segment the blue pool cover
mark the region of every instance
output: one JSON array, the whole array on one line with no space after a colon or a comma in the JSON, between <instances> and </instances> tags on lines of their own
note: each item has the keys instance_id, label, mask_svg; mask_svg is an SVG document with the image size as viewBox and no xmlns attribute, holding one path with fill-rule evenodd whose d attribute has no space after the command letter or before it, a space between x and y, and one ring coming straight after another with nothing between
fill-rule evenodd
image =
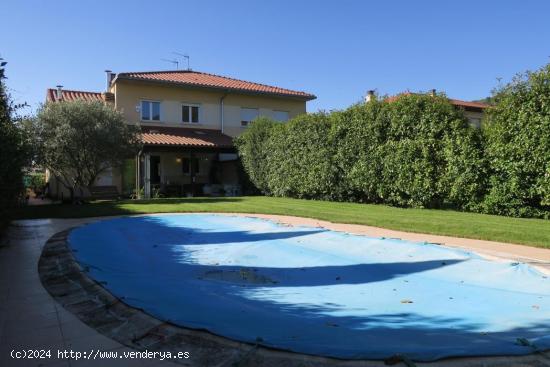
<instances>
[{"instance_id":1,"label":"blue pool cover","mask_svg":"<svg viewBox=\"0 0 550 367\"><path fill-rule=\"evenodd\" d=\"M140 308L156 317L185 327L205 329L228 338L303 353L350 359L383 359L399 354L418 361L429 361L452 356L520 355L550 348L550 279L526 264L488 261L472 253L431 244L360 236L310 227L290 227L263 219L207 214L187 214L119 218L93 223L73 230L68 240L76 258L92 277L129 305Z\"/></svg>"}]
</instances>

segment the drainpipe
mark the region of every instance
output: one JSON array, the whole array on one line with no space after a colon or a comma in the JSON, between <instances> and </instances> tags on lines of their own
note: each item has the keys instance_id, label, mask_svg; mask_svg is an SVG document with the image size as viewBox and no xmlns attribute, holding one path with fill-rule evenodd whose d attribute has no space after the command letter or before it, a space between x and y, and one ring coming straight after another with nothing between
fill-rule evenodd
<instances>
[{"instance_id":1,"label":"drainpipe","mask_svg":"<svg viewBox=\"0 0 550 367\"><path fill-rule=\"evenodd\" d=\"M225 93L220 99L220 118L221 128L221 132L224 133L224 100L227 95L227 93Z\"/></svg>"},{"instance_id":2,"label":"drainpipe","mask_svg":"<svg viewBox=\"0 0 550 367\"><path fill-rule=\"evenodd\" d=\"M137 155L136 160L136 186L135 184L136 190L136 197L137 199L141 199L140 190L140 158L142 151L143 150L140 150Z\"/></svg>"}]
</instances>

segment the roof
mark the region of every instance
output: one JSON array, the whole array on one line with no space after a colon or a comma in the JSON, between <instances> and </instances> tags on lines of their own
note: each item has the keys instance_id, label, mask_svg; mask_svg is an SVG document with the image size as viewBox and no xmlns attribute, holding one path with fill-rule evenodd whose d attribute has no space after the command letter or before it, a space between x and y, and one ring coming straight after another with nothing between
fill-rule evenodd
<instances>
[{"instance_id":1,"label":"roof","mask_svg":"<svg viewBox=\"0 0 550 367\"><path fill-rule=\"evenodd\" d=\"M491 106L485 103L465 101L456 99L449 99L450 103L456 106L464 108L466 110L480 112ZM420 93L405 92L400 94L393 96L387 98L386 101L391 102L396 101L400 96L418 94Z\"/></svg>"},{"instance_id":2,"label":"roof","mask_svg":"<svg viewBox=\"0 0 550 367\"><path fill-rule=\"evenodd\" d=\"M47 89L47 95L46 97L47 101L55 101L53 102L62 101L73 101L77 100L96 101L96 100L100 101L104 101L102 93L96 92L80 91L70 90L62 90L62 95L61 99L57 99L57 89L53 89L49 88L51 89Z\"/></svg>"},{"instance_id":3,"label":"roof","mask_svg":"<svg viewBox=\"0 0 550 367\"><path fill-rule=\"evenodd\" d=\"M449 101L454 105L460 106L466 108L466 109L471 108L480 109L484 109L490 107L490 105L488 104L477 102L464 101L455 99L450 99Z\"/></svg>"},{"instance_id":4,"label":"roof","mask_svg":"<svg viewBox=\"0 0 550 367\"><path fill-rule=\"evenodd\" d=\"M306 100L311 100L316 98L316 96L302 91L298 91L267 85L212 74L188 70L177 70L174 71L127 72L119 73L113 81L114 82L119 79L128 80L134 80L174 84L193 87L204 88L228 91L233 91L250 94L263 94L294 98Z\"/></svg>"},{"instance_id":5,"label":"roof","mask_svg":"<svg viewBox=\"0 0 550 367\"><path fill-rule=\"evenodd\" d=\"M233 142L231 137L220 132L220 130L202 129L186 128L170 127L142 126L142 141L144 145L163 146L195 147L218 148L233 148Z\"/></svg>"}]
</instances>

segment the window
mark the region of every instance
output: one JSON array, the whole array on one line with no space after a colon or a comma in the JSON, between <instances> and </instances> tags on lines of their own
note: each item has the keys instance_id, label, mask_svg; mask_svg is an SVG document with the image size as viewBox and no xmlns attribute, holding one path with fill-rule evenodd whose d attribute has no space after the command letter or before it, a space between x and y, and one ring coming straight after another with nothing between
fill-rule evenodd
<instances>
[{"instance_id":1,"label":"window","mask_svg":"<svg viewBox=\"0 0 550 367\"><path fill-rule=\"evenodd\" d=\"M141 120L146 121L160 121L160 102L150 101L141 101Z\"/></svg>"},{"instance_id":2,"label":"window","mask_svg":"<svg viewBox=\"0 0 550 367\"><path fill-rule=\"evenodd\" d=\"M191 164L193 164L193 172L196 174L200 173L200 167L198 158L194 157L192 160L188 157L184 157L183 159L182 157L182 173L187 175L191 174Z\"/></svg>"},{"instance_id":3,"label":"window","mask_svg":"<svg viewBox=\"0 0 550 367\"><path fill-rule=\"evenodd\" d=\"M245 127L247 126L255 119L259 116L259 110L256 108L241 108L241 126Z\"/></svg>"},{"instance_id":4,"label":"window","mask_svg":"<svg viewBox=\"0 0 550 367\"><path fill-rule=\"evenodd\" d=\"M186 123L199 123L199 106L197 105L182 105L182 121Z\"/></svg>"},{"instance_id":5,"label":"window","mask_svg":"<svg viewBox=\"0 0 550 367\"><path fill-rule=\"evenodd\" d=\"M476 128L480 128L481 126L481 119L479 118L469 118L470 125Z\"/></svg>"},{"instance_id":6,"label":"window","mask_svg":"<svg viewBox=\"0 0 550 367\"><path fill-rule=\"evenodd\" d=\"M284 122L288 121L289 119L289 112L287 111L273 111L273 116L275 121Z\"/></svg>"}]
</instances>

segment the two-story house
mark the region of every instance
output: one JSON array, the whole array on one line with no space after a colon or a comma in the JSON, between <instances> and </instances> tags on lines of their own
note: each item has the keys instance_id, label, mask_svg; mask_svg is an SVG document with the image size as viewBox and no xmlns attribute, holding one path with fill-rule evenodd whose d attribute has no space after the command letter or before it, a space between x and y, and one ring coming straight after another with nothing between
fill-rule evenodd
<instances>
[{"instance_id":1,"label":"two-story house","mask_svg":"<svg viewBox=\"0 0 550 367\"><path fill-rule=\"evenodd\" d=\"M47 90L47 101L52 102L80 99L101 101L111 104L124 115L127 123L140 125L142 132L143 150L135 157L129 157L123 167L114 167L97 179L96 186L115 187L120 194L127 195L135 191L142 192L144 197L150 197L159 191L171 196L202 195L237 195L240 191L237 156L232 139L242 133L256 117L266 116L282 123L300 114L306 113L306 102L316 98L313 94L205 73L188 70L114 73L107 71L107 87L104 93L64 90L60 87ZM56 180L50 177L50 191L53 197L67 197L68 193Z\"/></svg>"}]
</instances>

